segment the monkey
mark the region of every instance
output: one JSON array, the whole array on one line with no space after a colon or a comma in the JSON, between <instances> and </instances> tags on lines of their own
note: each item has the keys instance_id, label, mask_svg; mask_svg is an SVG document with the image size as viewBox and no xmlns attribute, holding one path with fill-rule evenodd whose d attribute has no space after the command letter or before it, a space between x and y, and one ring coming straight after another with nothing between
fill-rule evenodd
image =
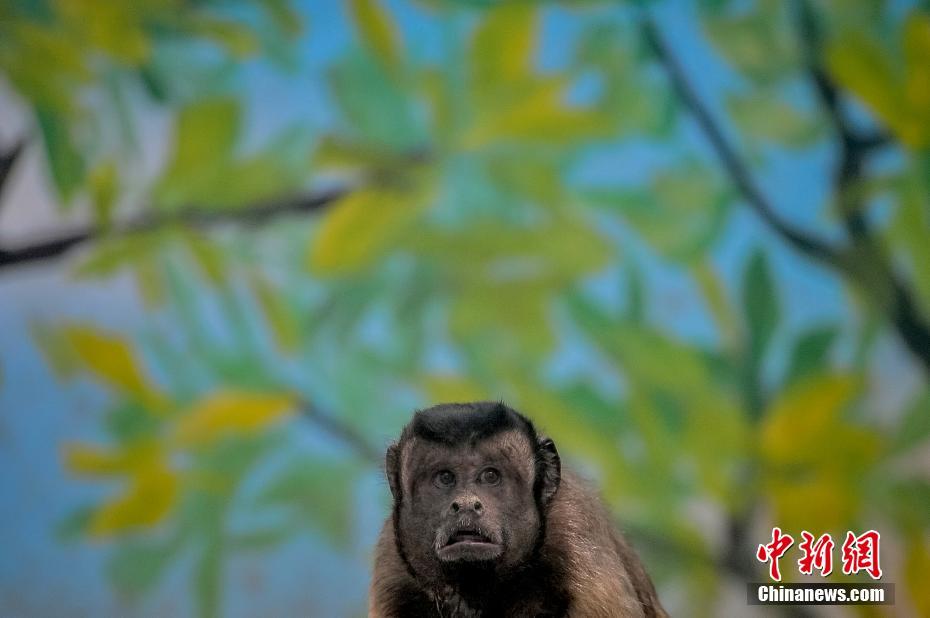
<instances>
[{"instance_id":1,"label":"monkey","mask_svg":"<svg viewBox=\"0 0 930 618\"><path fill-rule=\"evenodd\" d=\"M553 440L537 432L530 419L501 402L445 403L415 412L398 439L387 448L384 468L394 505L377 541L369 598L369 617L378 618L423 617L445 618L544 617L588 618L667 617L651 580L636 553L616 529L607 510L594 490L563 466Z\"/></svg>"}]
</instances>

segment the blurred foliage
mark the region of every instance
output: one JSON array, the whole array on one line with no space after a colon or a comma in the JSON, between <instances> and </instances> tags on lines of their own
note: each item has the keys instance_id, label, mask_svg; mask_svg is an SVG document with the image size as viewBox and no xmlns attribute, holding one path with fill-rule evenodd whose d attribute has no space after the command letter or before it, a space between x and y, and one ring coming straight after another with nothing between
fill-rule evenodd
<instances>
[{"instance_id":1,"label":"blurred foliage","mask_svg":"<svg viewBox=\"0 0 930 618\"><path fill-rule=\"evenodd\" d=\"M913 464L930 445L930 364L910 357L923 382L901 410L877 412L871 380L880 332L902 334L892 304L879 302L844 270L832 275L850 290L850 315L799 328L789 318L773 256L787 247L753 246L732 281L713 256L747 200L729 169L693 140L694 123L641 25L649 4L424 2L415 7L442 41L430 58L417 53L416 34L382 2L354 0L344 6L355 36L326 67L325 86L336 120L315 135L305 127L291 127L259 148L243 145L247 92L236 76L248 56L272 59L283 70L302 70L287 42L301 33L300 12L282 1L106 3L60 0L0 6L0 70L29 107L62 208L87 198L103 230L141 211L155 224L104 234L75 263L75 276L94 280L130 272L152 319L140 333L116 333L102 324L34 323L32 335L60 380L87 377L112 394L97 441L64 444L61 464L76 476L117 480L120 489L75 511L59 528L67 538L93 537L113 542L109 574L117 592L136 600L156 586L169 568L189 568L200 615L222 614L224 566L235 552L267 550L307 532L350 554L355 548L356 481L380 464L369 446L396 432L415 404L497 397L531 414L571 459L592 475L650 563L662 589L679 588L688 615L716 615L726 578L758 578L762 565L739 566L731 556L753 556L751 530L768 526L835 534L874 527L905 549L884 567L897 577L901 611L930 612L924 581L930 561L930 478ZM870 216L869 238L850 252L867 265L875 247L890 256L925 325L930 316L930 16L919 6L894 11L880 2L822 2L813 4L823 39L818 68L839 88L861 134L877 133L892 159L833 186L818 225L833 236L850 216L848 195L864 213L889 203L884 216ZM817 104L797 22L798 2L704 0L691 7L709 54L729 79L715 111L747 160L760 171L772 154L839 147L834 111ZM689 280L713 324L713 337L700 341L655 318L656 263ZM335 183L346 188L316 216L286 214L262 226L202 226L190 213L240 213ZM661 164L629 181L586 177L597 155L620 144L662 149ZM167 151L155 178L140 179L142 109L151 104L172 118ZM570 20L579 30L557 66L540 66L551 20ZM304 424L329 433L343 447L316 453L300 441ZM559 373L580 350L582 369ZM722 534L708 530L707 510Z\"/></svg>"}]
</instances>

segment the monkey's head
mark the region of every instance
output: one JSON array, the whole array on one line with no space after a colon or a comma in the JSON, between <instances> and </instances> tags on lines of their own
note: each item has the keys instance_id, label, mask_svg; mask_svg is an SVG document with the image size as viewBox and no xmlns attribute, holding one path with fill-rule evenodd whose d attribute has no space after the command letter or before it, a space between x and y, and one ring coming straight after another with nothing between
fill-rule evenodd
<instances>
[{"instance_id":1,"label":"monkey's head","mask_svg":"<svg viewBox=\"0 0 930 618\"><path fill-rule=\"evenodd\" d=\"M394 501L394 528L399 552L415 576L423 580L441 580L450 572L465 569L489 569L499 574L524 563L536 549L544 533L545 512L560 483L560 459L551 439L537 435L531 421L502 403L479 402L464 404L443 404L417 412L403 431L400 440L387 450L386 471Z\"/></svg>"}]
</instances>

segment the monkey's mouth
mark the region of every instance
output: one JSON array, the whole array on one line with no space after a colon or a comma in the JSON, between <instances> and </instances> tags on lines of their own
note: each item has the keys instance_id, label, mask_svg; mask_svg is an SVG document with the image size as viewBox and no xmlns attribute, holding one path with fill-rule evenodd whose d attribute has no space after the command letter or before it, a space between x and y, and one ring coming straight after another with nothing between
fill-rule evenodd
<instances>
[{"instance_id":1,"label":"monkey's mouth","mask_svg":"<svg viewBox=\"0 0 930 618\"><path fill-rule=\"evenodd\" d=\"M477 530L458 530L451 535L445 546L447 547L459 543L481 543L494 544L492 540Z\"/></svg>"},{"instance_id":2,"label":"monkey's mouth","mask_svg":"<svg viewBox=\"0 0 930 618\"><path fill-rule=\"evenodd\" d=\"M449 535L445 543L438 551L439 558L445 562L462 561L481 561L492 560L500 556L502 552L502 546L484 532L475 527L464 527L455 530Z\"/></svg>"}]
</instances>

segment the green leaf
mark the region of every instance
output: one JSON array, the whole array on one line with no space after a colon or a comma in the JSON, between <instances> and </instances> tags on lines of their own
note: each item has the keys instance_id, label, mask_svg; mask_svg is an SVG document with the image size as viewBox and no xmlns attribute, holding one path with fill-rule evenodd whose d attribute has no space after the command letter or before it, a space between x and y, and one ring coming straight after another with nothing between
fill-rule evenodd
<instances>
[{"instance_id":1,"label":"green leaf","mask_svg":"<svg viewBox=\"0 0 930 618\"><path fill-rule=\"evenodd\" d=\"M892 453L902 453L925 443L930 436L930 393L925 393L910 405L902 418L897 431L891 442L890 448Z\"/></svg>"},{"instance_id":2,"label":"green leaf","mask_svg":"<svg viewBox=\"0 0 930 618\"><path fill-rule=\"evenodd\" d=\"M651 70L650 63L640 61L651 53L639 29L632 23L611 23L604 20L594 20L580 38L572 71L582 75L594 69L598 70L603 81L602 92L595 105L609 115L612 121L622 133L645 133L655 137L666 137L674 125L673 121L677 110L676 97L671 95L667 81L659 74Z\"/></svg>"},{"instance_id":3,"label":"green leaf","mask_svg":"<svg viewBox=\"0 0 930 618\"><path fill-rule=\"evenodd\" d=\"M923 478L915 478L911 477L888 482L886 486L886 499L889 507L889 514L893 516L901 530L925 530L930 524L930 482Z\"/></svg>"},{"instance_id":4,"label":"green leaf","mask_svg":"<svg viewBox=\"0 0 930 618\"><path fill-rule=\"evenodd\" d=\"M151 44L143 24L148 12L143 8L118 2L59 2L53 4L57 13L56 17L71 31L76 32L89 51L103 52L103 54L128 65L134 65L144 60L150 52Z\"/></svg>"},{"instance_id":5,"label":"green leaf","mask_svg":"<svg viewBox=\"0 0 930 618\"><path fill-rule=\"evenodd\" d=\"M260 47L256 36L247 26L231 21L226 21L213 18L199 18L192 22L195 31L214 41L240 60L251 54L255 53Z\"/></svg>"},{"instance_id":6,"label":"green leaf","mask_svg":"<svg viewBox=\"0 0 930 618\"><path fill-rule=\"evenodd\" d=\"M350 55L335 65L330 75L329 83L338 105L339 110L345 121L347 131L359 139L373 145L401 151L409 151L419 147L425 142L425 133L416 113L408 92L389 75L380 64L367 53L357 52ZM378 96L372 96L372 92L377 92Z\"/></svg>"},{"instance_id":7,"label":"green leaf","mask_svg":"<svg viewBox=\"0 0 930 618\"><path fill-rule=\"evenodd\" d=\"M106 414L106 427L109 433L120 443L126 443L142 438L155 436L162 424L152 415L139 405L128 400L111 410Z\"/></svg>"},{"instance_id":8,"label":"green leaf","mask_svg":"<svg viewBox=\"0 0 930 618\"><path fill-rule=\"evenodd\" d=\"M629 319L635 323L642 323L645 315L645 294L643 278L638 268L631 266L627 271L627 314Z\"/></svg>"},{"instance_id":9,"label":"green leaf","mask_svg":"<svg viewBox=\"0 0 930 618\"><path fill-rule=\"evenodd\" d=\"M61 329L50 326L44 323L35 321L30 323L29 330L33 341L41 351L46 361L49 365L55 378L61 382L75 376L81 368L81 360L70 344L65 334Z\"/></svg>"},{"instance_id":10,"label":"green leaf","mask_svg":"<svg viewBox=\"0 0 930 618\"><path fill-rule=\"evenodd\" d=\"M509 140L525 143L537 143L563 145L582 140L600 138L610 131L610 118L595 109L570 105L564 101L569 85L566 79L546 77L523 83L516 95L503 96L498 100L492 100L480 107L475 122L463 137L463 148L473 149Z\"/></svg>"},{"instance_id":11,"label":"green leaf","mask_svg":"<svg viewBox=\"0 0 930 618\"><path fill-rule=\"evenodd\" d=\"M214 243L210 237L194 229L182 229L179 234L186 246L190 255L200 268L208 281L214 285L222 285L226 280L226 254Z\"/></svg>"},{"instance_id":12,"label":"green leaf","mask_svg":"<svg viewBox=\"0 0 930 618\"><path fill-rule=\"evenodd\" d=\"M930 315L930 244L926 241L930 233L930 204L926 187L930 180L930 171L915 170L905 176L895 189L890 192L891 199L897 202L897 208L892 221L886 232L888 238L900 252L912 270L913 287L921 308Z\"/></svg>"},{"instance_id":13,"label":"green leaf","mask_svg":"<svg viewBox=\"0 0 930 618\"><path fill-rule=\"evenodd\" d=\"M284 525L239 533L232 536L230 544L234 550L255 551L263 551L286 542L302 530L296 523L289 523Z\"/></svg>"},{"instance_id":14,"label":"green leaf","mask_svg":"<svg viewBox=\"0 0 930 618\"><path fill-rule=\"evenodd\" d=\"M91 196L95 217L99 226L105 228L110 224L118 190L118 173L116 163L111 160L93 168L89 176L89 181Z\"/></svg>"},{"instance_id":15,"label":"green leaf","mask_svg":"<svg viewBox=\"0 0 930 618\"><path fill-rule=\"evenodd\" d=\"M257 505L265 507L283 507L290 510L301 519L324 534L329 541L344 545L349 542L354 520L353 495L358 468L355 464L307 457L300 457L293 460L273 478L267 482L257 498Z\"/></svg>"},{"instance_id":16,"label":"green leaf","mask_svg":"<svg viewBox=\"0 0 930 618\"><path fill-rule=\"evenodd\" d=\"M309 140L306 132L297 127L289 127L258 153L230 163L221 168L209 184L204 184L202 196L193 196L192 200L218 206L253 206L262 202L283 196L289 197L299 191L309 176Z\"/></svg>"},{"instance_id":17,"label":"green leaf","mask_svg":"<svg viewBox=\"0 0 930 618\"><path fill-rule=\"evenodd\" d=\"M294 312L288 304L287 300L282 292L274 288L270 282L259 274L255 274L248 279L277 344L284 352L291 353L297 350L300 338L300 325Z\"/></svg>"},{"instance_id":18,"label":"green leaf","mask_svg":"<svg viewBox=\"0 0 930 618\"><path fill-rule=\"evenodd\" d=\"M834 326L825 326L811 329L799 336L794 345L785 378L785 384L789 384L800 378L809 374L822 371L830 348L838 333L838 328Z\"/></svg>"},{"instance_id":19,"label":"green leaf","mask_svg":"<svg viewBox=\"0 0 930 618\"><path fill-rule=\"evenodd\" d=\"M161 180L155 190L155 201L163 208L176 209L191 201L191 196L202 196L209 193L209 187L216 185L218 172L231 159L239 131L240 113L238 102L230 99L210 99L192 104L182 109L177 120L175 130L174 152Z\"/></svg>"},{"instance_id":20,"label":"green leaf","mask_svg":"<svg viewBox=\"0 0 930 618\"><path fill-rule=\"evenodd\" d=\"M40 107L36 109L36 116L43 138L43 142L53 181L64 207L67 206L76 191L84 181L85 175L85 162L72 139L67 121L61 116L51 111Z\"/></svg>"},{"instance_id":21,"label":"green leaf","mask_svg":"<svg viewBox=\"0 0 930 618\"><path fill-rule=\"evenodd\" d=\"M171 542L147 541L129 541L118 546L107 567L109 577L118 591L131 598L137 598L143 595L156 585L170 564L174 554L174 546Z\"/></svg>"},{"instance_id":22,"label":"green leaf","mask_svg":"<svg viewBox=\"0 0 930 618\"><path fill-rule=\"evenodd\" d=\"M196 165L209 160L213 157L222 156L229 153L235 144L238 134L240 115L239 103L231 99L211 99L194 103L182 109L177 121L176 130L177 142L171 169L183 168L188 165Z\"/></svg>"},{"instance_id":23,"label":"green leaf","mask_svg":"<svg viewBox=\"0 0 930 618\"><path fill-rule=\"evenodd\" d=\"M224 552L223 547L223 541L217 532L205 535L207 539L196 565L195 578L198 613L201 618L219 618L222 614L221 610L222 602L222 581ZM221 521L217 521L217 527L221 525Z\"/></svg>"},{"instance_id":24,"label":"green leaf","mask_svg":"<svg viewBox=\"0 0 930 618\"><path fill-rule=\"evenodd\" d=\"M591 341L618 365L631 392L630 411L641 432L650 432L642 436L658 458L676 448L675 457L691 456L697 466L702 488L726 502L735 499L731 489L736 477L732 461L743 453L748 439L746 421L731 392L715 383L713 375L702 354L655 331L619 316L611 316L578 294L569 297L568 307L572 316ZM706 430L712 425L715 429L715 440L707 441Z\"/></svg>"},{"instance_id":25,"label":"green leaf","mask_svg":"<svg viewBox=\"0 0 930 618\"><path fill-rule=\"evenodd\" d=\"M753 10L705 15L704 24L710 41L734 67L748 77L762 83L771 83L788 75L798 64L800 57L799 47L794 30L789 23L790 11L787 2L760 2Z\"/></svg>"},{"instance_id":26,"label":"green leaf","mask_svg":"<svg viewBox=\"0 0 930 618\"><path fill-rule=\"evenodd\" d=\"M95 504L90 504L79 507L74 510L57 524L55 532L58 539L63 542L68 542L76 540L87 533L92 518L99 509L99 505Z\"/></svg>"},{"instance_id":27,"label":"green leaf","mask_svg":"<svg viewBox=\"0 0 930 618\"><path fill-rule=\"evenodd\" d=\"M341 274L355 272L368 268L390 251L396 239L403 233L409 230L428 203L423 197L387 190L363 189L352 193L331 205L322 221L308 255L308 267L318 274Z\"/></svg>"},{"instance_id":28,"label":"green leaf","mask_svg":"<svg viewBox=\"0 0 930 618\"><path fill-rule=\"evenodd\" d=\"M290 4L289 0L262 0L262 5L278 30L289 37L294 37L300 34L303 30L304 26L302 22L300 13Z\"/></svg>"},{"instance_id":29,"label":"green leaf","mask_svg":"<svg viewBox=\"0 0 930 618\"><path fill-rule=\"evenodd\" d=\"M379 7L377 0L351 0L351 9L356 24L360 31L361 37L365 44L374 52L375 56L389 67L397 67L400 59L399 44L396 30L386 11Z\"/></svg>"},{"instance_id":30,"label":"green leaf","mask_svg":"<svg viewBox=\"0 0 930 618\"><path fill-rule=\"evenodd\" d=\"M527 2L513 2L501 4L486 12L486 16L475 32L471 48L472 82L476 89L492 89L502 86L510 86L515 81L523 81L532 70L531 61L537 21L538 17L536 7Z\"/></svg>"},{"instance_id":31,"label":"green leaf","mask_svg":"<svg viewBox=\"0 0 930 618\"><path fill-rule=\"evenodd\" d=\"M731 191L722 185L713 172L697 162L689 161L679 167L657 173L649 189L599 189L583 191L581 198L589 204L619 213L653 249L668 259L683 262L695 260L706 252L718 238L728 213L732 195Z\"/></svg>"},{"instance_id":32,"label":"green leaf","mask_svg":"<svg viewBox=\"0 0 930 618\"><path fill-rule=\"evenodd\" d=\"M486 284L468 282L459 289L449 315L449 331L457 341L466 342L486 341L488 345L494 344L501 355L506 350L519 350L535 356L540 356L551 350L555 342L555 334L549 314L551 291L539 283L520 283Z\"/></svg>"},{"instance_id":33,"label":"green leaf","mask_svg":"<svg viewBox=\"0 0 930 618\"><path fill-rule=\"evenodd\" d=\"M157 255L168 252L175 232L170 229L160 229L154 231L104 237L92 247L88 254L79 261L75 271L76 277L103 277L112 275L124 268L129 268L150 263Z\"/></svg>"},{"instance_id":34,"label":"green leaf","mask_svg":"<svg viewBox=\"0 0 930 618\"><path fill-rule=\"evenodd\" d=\"M743 275L742 288L743 308L749 331L749 349L752 361L757 367L779 322L779 309L778 298L765 253L758 249L751 257Z\"/></svg>"},{"instance_id":35,"label":"green leaf","mask_svg":"<svg viewBox=\"0 0 930 618\"><path fill-rule=\"evenodd\" d=\"M731 95L727 100L727 108L731 117L743 134L755 140L767 140L793 147L803 147L808 146L821 135L823 126L816 119L804 114L795 106L783 100L775 93L762 89L758 89L746 94Z\"/></svg>"}]
</instances>

